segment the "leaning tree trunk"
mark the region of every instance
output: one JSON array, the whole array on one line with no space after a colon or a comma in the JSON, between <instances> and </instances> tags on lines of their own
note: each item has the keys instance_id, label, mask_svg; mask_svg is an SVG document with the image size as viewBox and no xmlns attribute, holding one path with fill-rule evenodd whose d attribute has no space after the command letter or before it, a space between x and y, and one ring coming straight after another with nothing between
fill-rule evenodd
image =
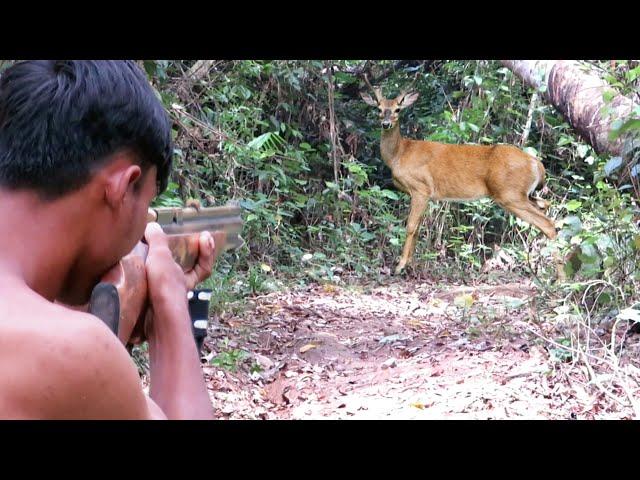
<instances>
[{"instance_id":1,"label":"leaning tree trunk","mask_svg":"<svg viewBox=\"0 0 640 480\"><path fill-rule=\"evenodd\" d=\"M613 88L595 74L584 71L584 65L576 61L564 61L542 60L537 61L517 60L502 60L502 64L511 70L527 84L536 88L547 86L542 96L559 111L584 140L590 143L597 153L621 154L623 144L621 138L615 141L608 140L612 122L617 119L626 119L637 105L630 99L615 92ZM610 102L605 102L603 92L611 92L613 96ZM602 114L601 110L606 105L610 110L610 115Z\"/></svg>"}]
</instances>

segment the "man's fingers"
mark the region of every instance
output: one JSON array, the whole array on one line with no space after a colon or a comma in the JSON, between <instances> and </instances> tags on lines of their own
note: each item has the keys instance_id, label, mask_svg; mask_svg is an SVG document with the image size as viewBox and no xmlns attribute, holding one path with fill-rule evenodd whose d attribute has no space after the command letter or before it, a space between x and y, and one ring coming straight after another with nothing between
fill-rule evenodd
<instances>
[{"instance_id":1,"label":"man's fingers","mask_svg":"<svg viewBox=\"0 0 640 480\"><path fill-rule=\"evenodd\" d=\"M197 284L203 281L210 276L213 267L214 259L215 243L213 238L209 232L205 231L200 234L199 239L199 250L197 262L191 270L185 274L188 288L193 290Z\"/></svg>"},{"instance_id":2,"label":"man's fingers","mask_svg":"<svg viewBox=\"0 0 640 480\"><path fill-rule=\"evenodd\" d=\"M213 235L208 232L202 232L199 238L199 254L197 262L191 270L185 274L188 288L194 289L196 285L210 277L215 261L221 250L221 246L224 244L224 232L215 232Z\"/></svg>"},{"instance_id":3,"label":"man's fingers","mask_svg":"<svg viewBox=\"0 0 640 480\"><path fill-rule=\"evenodd\" d=\"M205 231L200 234L198 240L198 253L197 262L191 270L185 273L185 278L188 289L194 289L196 285L205 280L211 275L216 258L220 252L220 248L216 249L216 243L222 247L224 243L224 232L217 232L213 235L209 232ZM145 231L145 238L149 246L150 252L159 248L168 248L168 242L167 237L158 223L154 222L147 223Z\"/></svg>"},{"instance_id":4,"label":"man's fingers","mask_svg":"<svg viewBox=\"0 0 640 480\"><path fill-rule=\"evenodd\" d=\"M155 222L149 222L146 227L144 236L150 248L158 246L168 246L167 238L159 224Z\"/></svg>"},{"instance_id":5,"label":"man's fingers","mask_svg":"<svg viewBox=\"0 0 640 480\"><path fill-rule=\"evenodd\" d=\"M200 257L207 257L212 256L215 248L215 242L212 236L209 231L205 231L200 233L199 240L200 253Z\"/></svg>"}]
</instances>

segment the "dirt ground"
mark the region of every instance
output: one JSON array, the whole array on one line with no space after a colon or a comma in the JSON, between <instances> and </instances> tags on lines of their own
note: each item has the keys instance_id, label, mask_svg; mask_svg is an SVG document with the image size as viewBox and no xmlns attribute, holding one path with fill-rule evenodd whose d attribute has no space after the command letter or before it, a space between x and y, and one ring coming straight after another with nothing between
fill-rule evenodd
<instances>
[{"instance_id":1,"label":"dirt ground","mask_svg":"<svg viewBox=\"0 0 640 480\"><path fill-rule=\"evenodd\" d=\"M469 281L467 285L394 278L384 285L358 286L315 285L246 299L247 308L240 314L225 314L212 318L205 348L205 374L217 417L221 419L561 419L634 418L634 409L591 384L576 365L559 360L542 336L553 336L553 327L538 313L539 294L531 281L515 276L493 280Z\"/></svg>"}]
</instances>

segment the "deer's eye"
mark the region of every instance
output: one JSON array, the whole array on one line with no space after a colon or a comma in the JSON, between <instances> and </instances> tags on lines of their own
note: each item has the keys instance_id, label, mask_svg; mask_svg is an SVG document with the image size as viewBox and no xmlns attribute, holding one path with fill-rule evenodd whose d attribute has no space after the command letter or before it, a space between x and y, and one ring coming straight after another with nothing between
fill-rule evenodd
<instances>
[{"instance_id":1,"label":"deer's eye","mask_svg":"<svg viewBox=\"0 0 640 480\"><path fill-rule=\"evenodd\" d=\"M395 113L398 113L400 110L400 108L396 108L395 111Z\"/></svg>"}]
</instances>

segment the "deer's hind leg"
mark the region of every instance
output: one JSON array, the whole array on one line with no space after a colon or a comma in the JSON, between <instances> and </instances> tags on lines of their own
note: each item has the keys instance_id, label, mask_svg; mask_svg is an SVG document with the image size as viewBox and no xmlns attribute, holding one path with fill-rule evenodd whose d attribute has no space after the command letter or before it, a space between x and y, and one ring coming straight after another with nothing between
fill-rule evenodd
<instances>
[{"instance_id":1,"label":"deer's hind leg","mask_svg":"<svg viewBox=\"0 0 640 480\"><path fill-rule=\"evenodd\" d=\"M535 196L530 196L529 199L534 205L534 206L540 210L544 213L546 213L546 212L550 206L550 202L539 197Z\"/></svg>"},{"instance_id":2,"label":"deer's hind leg","mask_svg":"<svg viewBox=\"0 0 640 480\"><path fill-rule=\"evenodd\" d=\"M527 198L526 201L505 203L500 203L501 206L523 220L535 226L543 232L549 239L553 239L557 237L557 232L554 223L542 211L538 204L535 203L535 200ZM566 281L566 275L564 271L564 261L556 249L552 256L556 272L556 278L560 281Z\"/></svg>"},{"instance_id":3,"label":"deer's hind leg","mask_svg":"<svg viewBox=\"0 0 640 480\"><path fill-rule=\"evenodd\" d=\"M518 217L528 223L536 227L550 239L556 238L557 234L554 223L543 213L541 211L540 207L526 196L516 201L508 200L497 201L498 204Z\"/></svg>"}]
</instances>

